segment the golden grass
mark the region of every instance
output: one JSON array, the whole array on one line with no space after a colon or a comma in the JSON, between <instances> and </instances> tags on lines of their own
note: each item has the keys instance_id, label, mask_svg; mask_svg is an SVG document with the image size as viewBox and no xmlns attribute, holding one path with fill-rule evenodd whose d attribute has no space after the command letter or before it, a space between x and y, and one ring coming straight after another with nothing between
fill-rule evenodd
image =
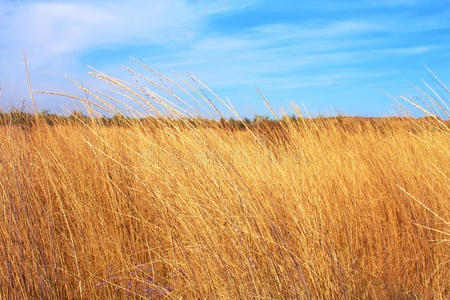
<instances>
[{"instance_id":1,"label":"golden grass","mask_svg":"<svg viewBox=\"0 0 450 300\"><path fill-rule=\"evenodd\" d=\"M433 119L383 119L376 122L366 119L343 118L310 120L299 118L283 120L277 130L262 122L255 128L233 130L224 126L192 126L175 121L152 127L139 122L127 127L97 125L94 119L90 124L57 124L50 126L43 123L25 129L15 126L0 126L0 192L1 210L0 233L0 290L2 299L120 299L124 298L213 299L281 299L298 298L321 299L446 299L450 296L449 247L449 189L450 144L448 127Z\"/></svg>"}]
</instances>

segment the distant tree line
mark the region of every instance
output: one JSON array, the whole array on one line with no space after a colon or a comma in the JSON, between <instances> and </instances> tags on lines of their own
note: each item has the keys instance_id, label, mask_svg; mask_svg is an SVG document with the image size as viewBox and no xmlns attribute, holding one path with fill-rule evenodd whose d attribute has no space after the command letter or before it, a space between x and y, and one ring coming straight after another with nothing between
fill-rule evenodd
<instances>
[{"instance_id":1,"label":"distant tree line","mask_svg":"<svg viewBox=\"0 0 450 300\"><path fill-rule=\"evenodd\" d=\"M120 114L109 117L104 116L100 117L91 117L76 110L67 116L51 113L47 111L40 112L36 115L19 109L12 109L10 112L4 112L0 111L0 126L10 125L25 128L30 128L36 125L37 121L51 126L64 124L69 125L88 125L130 127L136 126L167 127L213 128L220 128L232 130L238 130L255 129L261 132L277 131L281 131L285 129L287 124L294 124L299 126L318 127L339 127L347 131L364 130L371 127L381 130L385 130L391 127L405 126L410 127L417 127L410 121L418 119L407 117L386 117L382 118L370 117L351 117L339 115L332 117L328 117L320 116L312 118L302 118L296 115L286 116L279 120L270 119L268 116L256 115L252 119L246 118L239 120L232 118L226 119L214 120L203 118L183 118L155 117L135 118ZM427 122L420 122L422 125L426 123L433 122L433 118L429 117L419 119ZM449 120L442 120L446 125L450 126Z\"/></svg>"}]
</instances>

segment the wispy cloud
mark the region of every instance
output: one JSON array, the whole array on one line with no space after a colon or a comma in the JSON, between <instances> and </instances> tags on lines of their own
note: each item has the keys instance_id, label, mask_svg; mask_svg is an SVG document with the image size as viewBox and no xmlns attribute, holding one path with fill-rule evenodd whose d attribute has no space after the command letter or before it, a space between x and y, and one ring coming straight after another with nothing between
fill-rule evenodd
<instances>
[{"instance_id":1,"label":"wispy cloud","mask_svg":"<svg viewBox=\"0 0 450 300\"><path fill-rule=\"evenodd\" d=\"M384 49L380 51L377 52L382 53L391 54L400 55L422 54L434 50L435 50L439 47L433 46L418 46L416 47L412 47Z\"/></svg>"},{"instance_id":2,"label":"wispy cloud","mask_svg":"<svg viewBox=\"0 0 450 300\"><path fill-rule=\"evenodd\" d=\"M366 87L391 81L400 68L420 67L434 57L443 57L450 46L442 35L450 26L449 17L450 11L441 3L439 8L429 8L423 13L426 1L416 0L376 1L325 1L321 5L296 1L284 1L278 4L271 1L231 1L181 0L147 1L142 0L120 1L82 1L3 1L0 12L0 87L25 93L21 50L26 49L30 62L34 85L40 88L65 89L72 83L64 80L63 75L67 73L85 82L91 81L82 72L86 63L101 67L105 71L120 75L120 65L127 62L127 56L134 56L163 72L174 70L178 72L190 71L226 95L255 99L254 85L276 96L276 101L298 94L321 94L320 88L342 89L344 95L357 84Z\"/></svg>"},{"instance_id":3,"label":"wispy cloud","mask_svg":"<svg viewBox=\"0 0 450 300\"><path fill-rule=\"evenodd\" d=\"M22 60L21 52L23 48L30 59L30 68L41 76L35 80L52 83L51 77L56 74L60 76L75 70L80 67L79 57L85 53L100 49L122 47L126 48L147 45L162 45L184 43L196 36L200 27L208 15L219 13L249 5L251 2L244 4L235 1L197 2L194 6L183 0L147 1L138 0L124 1L87 1L28 1L24 2L8 1L1 3L0 12L0 85L10 87L15 85L13 81L18 80L16 75L21 74Z\"/></svg>"},{"instance_id":4,"label":"wispy cloud","mask_svg":"<svg viewBox=\"0 0 450 300\"><path fill-rule=\"evenodd\" d=\"M116 1L102 1L90 2L62 1L11 2L6 4L0 12L0 36L7 44L2 45L2 49L24 48L35 53L39 57L48 57L104 46L111 46L131 44L160 44L189 39L205 15L222 11L217 5L190 6L184 1L173 0L161 1L137 1L133 0L128 2Z\"/></svg>"}]
</instances>

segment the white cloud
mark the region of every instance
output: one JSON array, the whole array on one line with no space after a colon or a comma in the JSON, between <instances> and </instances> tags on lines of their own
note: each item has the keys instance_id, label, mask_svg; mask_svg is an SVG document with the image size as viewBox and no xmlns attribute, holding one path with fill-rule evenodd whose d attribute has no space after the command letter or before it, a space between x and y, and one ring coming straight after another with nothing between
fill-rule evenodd
<instances>
[{"instance_id":1,"label":"white cloud","mask_svg":"<svg viewBox=\"0 0 450 300\"><path fill-rule=\"evenodd\" d=\"M70 53L93 47L131 43L139 44L152 43L162 43L172 40L189 38L192 30L202 18L203 14L213 11L211 7L202 10L188 5L184 1L176 0L154 1L134 1L58 2L51 1L43 2L28 2L24 3L10 2L0 12L0 38L9 44L2 46L3 53L24 48L34 57L39 57L45 63L54 56Z\"/></svg>"},{"instance_id":2,"label":"white cloud","mask_svg":"<svg viewBox=\"0 0 450 300\"><path fill-rule=\"evenodd\" d=\"M421 54L434 50L438 49L437 48L436 46L416 46L414 47L394 48L390 48L381 50L376 52L382 53L400 55L406 55Z\"/></svg>"},{"instance_id":3,"label":"white cloud","mask_svg":"<svg viewBox=\"0 0 450 300\"><path fill-rule=\"evenodd\" d=\"M216 14L231 14L235 11L256 4L257 0L247 1L228 0L212 1L171 0L89 1L36 0L21 2L2 2L0 9L0 85L7 96L7 89L24 91L22 95L26 95L24 71L21 50L25 49L30 62L33 84L36 88L67 91L73 84L63 78L66 73L90 82L89 77L79 74L85 62L78 61L84 53L107 48L113 49L156 45L165 46L176 45L177 50L149 55L143 58L149 65L165 73L175 70L179 72L190 71L214 88L241 88L245 86L254 93L252 86L270 89L292 89L343 84L362 78L372 78L382 76L381 72L356 70L351 64L366 62L379 57L418 55L439 48L425 43L412 43L408 45L397 45L389 34L422 30L425 23L429 29L447 25L426 15L412 24L405 22L406 18L398 19L379 14L363 19L353 15L347 18L341 15L313 18L295 23L282 22L253 27L227 33L227 28L207 29L209 19ZM414 4L415 0L383 1L379 2L363 1L357 5L352 1L338 1L349 9L367 9L383 6L405 6ZM112 61L102 70L108 73L117 73L122 61ZM339 5L335 5L334 11L339 12ZM315 5L303 3L307 7ZM69 92L76 91L74 86Z\"/></svg>"},{"instance_id":4,"label":"white cloud","mask_svg":"<svg viewBox=\"0 0 450 300\"><path fill-rule=\"evenodd\" d=\"M58 83L64 80L63 75L80 67L77 58L85 51L91 51L97 48L137 45L153 45L186 42L195 37L206 16L253 4L249 1L244 3L236 1L198 1L192 4L185 0L159 0L151 1L139 0L121 1L117 0L111 1L41 1L2 1L0 9L0 86L5 90L23 89L24 75L22 48L26 51L32 73L39 76L33 76L34 85L46 82L50 85L55 84L55 77L59 77ZM18 98L15 92L11 97Z\"/></svg>"},{"instance_id":5,"label":"white cloud","mask_svg":"<svg viewBox=\"0 0 450 300\"><path fill-rule=\"evenodd\" d=\"M382 25L374 22L360 21L354 21L350 20L348 21L328 22L324 24L307 24L302 26L298 25L282 24L272 24L259 27L255 29L257 35L265 34L273 36L276 36L281 39L293 38L297 39L302 38L334 37L344 35L363 33L387 29Z\"/></svg>"}]
</instances>

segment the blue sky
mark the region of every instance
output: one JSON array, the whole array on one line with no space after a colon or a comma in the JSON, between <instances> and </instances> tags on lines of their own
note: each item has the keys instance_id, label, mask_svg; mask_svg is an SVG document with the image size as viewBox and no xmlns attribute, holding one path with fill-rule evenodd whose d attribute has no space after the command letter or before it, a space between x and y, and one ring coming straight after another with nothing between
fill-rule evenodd
<instances>
[{"instance_id":1,"label":"blue sky","mask_svg":"<svg viewBox=\"0 0 450 300\"><path fill-rule=\"evenodd\" d=\"M63 75L69 75L94 90L99 84L88 75L86 66L90 65L107 73L125 79L130 78L121 66L125 65L144 71L129 60L130 56L141 60L151 67L165 74L191 72L222 97L228 96L243 116L251 116L253 111L262 114L269 114L255 88L259 89L278 112L281 106L289 110L289 103L296 103L312 113L333 114L336 110L350 115L381 116L397 114L394 101L381 93L381 89L394 96L419 94L407 82L420 85L422 80L433 81L423 66L428 65L445 83L450 77L450 5L448 1L403 0L353 1L256 1L141 0L119 1L18 1L0 0L0 84L3 106L18 103L27 95L22 49L27 53L34 88L80 94L74 85ZM71 108L71 101L39 94L37 103L40 109L58 111L61 105Z\"/></svg>"}]
</instances>

